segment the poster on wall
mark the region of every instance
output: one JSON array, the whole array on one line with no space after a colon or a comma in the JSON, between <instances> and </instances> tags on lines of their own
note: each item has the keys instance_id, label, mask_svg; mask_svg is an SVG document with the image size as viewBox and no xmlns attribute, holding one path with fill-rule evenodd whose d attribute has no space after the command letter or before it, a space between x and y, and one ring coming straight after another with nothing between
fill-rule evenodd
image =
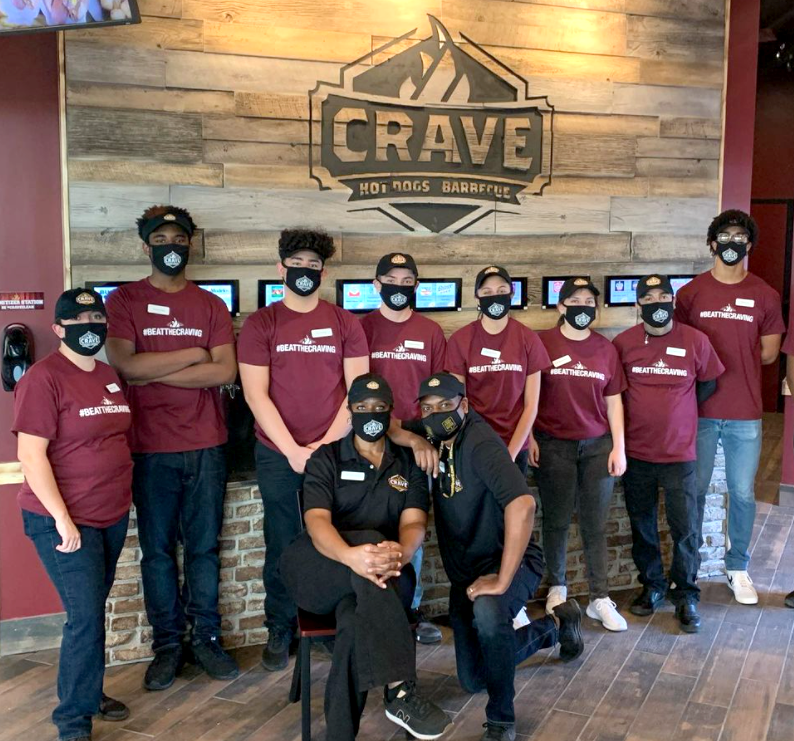
<instances>
[{"instance_id":1,"label":"poster on wall","mask_svg":"<svg viewBox=\"0 0 794 741\"><path fill-rule=\"evenodd\" d=\"M42 310L44 307L44 292L0 292L0 311L17 310Z\"/></svg>"}]
</instances>

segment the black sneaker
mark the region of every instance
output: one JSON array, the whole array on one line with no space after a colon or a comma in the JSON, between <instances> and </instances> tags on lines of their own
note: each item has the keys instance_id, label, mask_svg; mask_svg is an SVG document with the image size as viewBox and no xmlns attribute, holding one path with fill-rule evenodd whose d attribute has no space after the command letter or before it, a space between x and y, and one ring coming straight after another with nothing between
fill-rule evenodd
<instances>
[{"instance_id":1,"label":"black sneaker","mask_svg":"<svg viewBox=\"0 0 794 741\"><path fill-rule=\"evenodd\" d=\"M182 646L169 646L156 652L153 660L147 669L144 679L144 688L150 691L158 691L168 689L174 682L176 677L180 672L184 664Z\"/></svg>"},{"instance_id":2,"label":"black sneaker","mask_svg":"<svg viewBox=\"0 0 794 741\"><path fill-rule=\"evenodd\" d=\"M553 608L553 612L559 621L558 638L560 645L559 658L564 662L569 662L574 660L582 654L584 647L584 643L581 631L582 611L577 601L572 598Z\"/></svg>"},{"instance_id":3,"label":"black sneaker","mask_svg":"<svg viewBox=\"0 0 794 741\"><path fill-rule=\"evenodd\" d=\"M113 722L117 722L125 720L129 717L130 713L129 709L126 705L119 701L109 697L103 693L99 711L95 717L104 721Z\"/></svg>"},{"instance_id":4,"label":"black sneaker","mask_svg":"<svg viewBox=\"0 0 794 741\"><path fill-rule=\"evenodd\" d=\"M648 616L653 614L665 598L664 592L651 587L645 586L639 596L633 602L629 609L632 614L639 616Z\"/></svg>"},{"instance_id":5,"label":"black sneaker","mask_svg":"<svg viewBox=\"0 0 794 741\"><path fill-rule=\"evenodd\" d=\"M440 642L443 637L441 630L435 625L426 619L421 610L412 610L411 615L411 622L416 625L415 632L417 641L424 645L434 644Z\"/></svg>"},{"instance_id":6,"label":"black sneaker","mask_svg":"<svg viewBox=\"0 0 794 741\"><path fill-rule=\"evenodd\" d=\"M273 627L269 632L267 644L263 650L261 663L264 668L269 671L280 671L285 669L288 664L288 660L290 644L292 637L292 631L288 628Z\"/></svg>"},{"instance_id":7,"label":"black sneaker","mask_svg":"<svg viewBox=\"0 0 794 741\"><path fill-rule=\"evenodd\" d=\"M418 694L415 682L405 682L392 690L386 688L384 692L385 715L392 721L406 730L418 739L436 739L442 735L451 722L446 713L433 703L424 699Z\"/></svg>"},{"instance_id":8,"label":"black sneaker","mask_svg":"<svg viewBox=\"0 0 794 741\"><path fill-rule=\"evenodd\" d=\"M502 725L486 722L483 726L486 730L480 741L515 741L516 737L516 733L514 724L506 725Z\"/></svg>"},{"instance_id":9,"label":"black sneaker","mask_svg":"<svg viewBox=\"0 0 794 741\"><path fill-rule=\"evenodd\" d=\"M196 664L204 670L212 679L221 680L230 680L239 676L239 669L235 661L221 646L217 637L214 636L207 640L195 640L191 643Z\"/></svg>"},{"instance_id":10,"label":"black sneaker","mask_svg":"<svg viewBox=\"0 0 794 741\"><path fill-rule=\"evenodd\" d=\"M792 591L785 597L784 602L785 606L790 608L794 608L794 591Z\"/></svg>"},{"instance_id":11,"label":"black sneaker","mask_svg":"<svg viewBox=\"0 0 794 741\"><path fill-rule=\"evenodd\" d=\"M701 619L698 613L697 606L697 600L690 598L679 603L676 607L675 613L682 630L687 633L695 633L699 632L701 625Z\"/></svg>"}]
</instances>

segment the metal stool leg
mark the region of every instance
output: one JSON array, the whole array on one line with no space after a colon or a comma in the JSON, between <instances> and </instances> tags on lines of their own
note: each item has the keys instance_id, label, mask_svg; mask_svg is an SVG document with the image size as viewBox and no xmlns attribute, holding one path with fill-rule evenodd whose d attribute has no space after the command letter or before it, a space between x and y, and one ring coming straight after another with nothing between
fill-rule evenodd
<instances>
[{"instance_id":1,"label":"metal stool leg","mask_svg":"<svg viewBox=\"0 0 794 741\"><path fill-rule=\"evenodd\" d=\"M310 661L311 639L303 636L300 640L300 648L301 674L300 678L301 706L301 715L302 741L311 741L311 672Z\"/></svg>"},{"instance_id":2,"label":"metal stool leg","mask_svg":"<svg viewBox=\"0 0 794 741\"><path fill-rule=\"evenodd\" d=\"M295 661L289 695L289 703L295 703L299 701L301 697L301 683L302 669L301 652L299 651ZM301 643L304 639L300 639Z\"/></svg>"}]
</instances>

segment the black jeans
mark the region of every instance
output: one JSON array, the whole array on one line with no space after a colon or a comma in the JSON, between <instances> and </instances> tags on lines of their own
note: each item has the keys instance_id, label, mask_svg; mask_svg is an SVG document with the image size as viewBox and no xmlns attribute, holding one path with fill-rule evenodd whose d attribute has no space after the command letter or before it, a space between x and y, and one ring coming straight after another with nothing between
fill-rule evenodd
<instances>
[{"instance_id":1,"label":"black jeans","mask_svg":"<svg viewBox=\"0 0 794 741\"><path fill-rule=\"evenodd\" d=\"M141 567L147 616L153 630L153 647L155 651L181 644L189 621L194 640L207 640L220 633L220 617L218 611L219 581L219 536L222 525L226 480L225 454L222 445L188 452L134 454L133 497L136 508L142 557ZM184 562L184 587L180 593L176 549L179 541L183 544Z\"/></svg>"},{"instance_id":2,"label":"black jeans","mask_svg":"<svg viewBox=\"0 0 794 741\"><path fill-rule=\"evenodd\" d=\"M528 456L529 455L528 450L520 451L516 457L515 462L519 469L525 477L527 476L529 467Z\"/></svg>"},{"instance_id":3,"label":"black jeans","mask_svg":"<svg viewBox=\"0 0 794 741\"><path fill-rule=\"evenodd\" d=\"M326 686L325 709L328 741L352 741L356 736L369 689L395 682L415 680L415 645L407 617L415 585L415 575L410 565L403 569L399 580L390 580L388 589L382 589L341 563L325 557L316 550L308 534L304 532L283 553L280 566L284 582L295 601L302 609L317 614L336 613L336 635L332 663ZM381 542L386 538L376 531L340 532L349 545Z\"/></svg>"},{"instance_id":4,"label":"black jeans","mask_svg":"<svg viewBox=\"0 0 794 741\"><path fill-rule=\"evenodd\" d=\"M265 625L270 629L294 631L297 624L295 603L284 585L279 569L279 564L283 551L301 532L300 497L304 476L295 472L284 455L257 441L255 452L258 485L264 508L264 538L266 550L263 578L265 589Z\"/></svg>"},{"instance_id":5,"label":"black jeans","mask_svg":"<svg viewBox=\"0 0 794 741\"><path fill-rule=\"evenodd\" d=\"M673 557L669 580L676 585L671 591L671 599L675 604L688 597L699 598L700 589L696 583L699 564L698 544L699 540L697 488L697 471L695 462L655 463L629 458L626 472L623 478L627 508L631 523L633 544L632 555L639 572L639 580L643 585L665 592L668 585L663 569L658 528L658 513L659 487L664 488L666 514L673 543Z\"/></svg>"},{"instance_id":6,"label":"black jeans","mask_svg":"<svg viewBox=\"0 0 794 741\"><path fill-rule=\"evenodd\" d=\"M583 541L590 595L591 600L608 596L608 561L606 529L615 481L608 473L608 458L612 448L611 434L579 441L558 439L537 431L535 437L539 447L539 468L535 470L542 508L543 547L551 585L565 585L568 535L573 513L577 509L579 526Z\"/></svg>"},{"instance_id":7,"label":"black jeans","mask_svg":"<svg viewBox=\"0 0 794 741\"><path fill-rule=\"evenodd\" d=\"M72 553L63 553L54 549L62 543L53 518L22 510L25 534L31 539L48 574L58 592L66 613L58 670L57 690L59 703L51 716L62 741L91 734L93 716L100 710L105 665L105 604L114 580L117 561L125 541L129 516L106 528L78 526L81 536L81 548Z\"/></svg>"},{"instance_id":8,"label":"black jeans","mask_svg":"<svg viewBox=\"0 0 794 741\"><path fill-rule=\"evenodd\" d=\"M540 576L522 564L516 574L509 588L503 595L478 597L473 603L465 593L469 584L453 584L449 592L450 623L453 628L458 678L462 688L471 693L487 690L489 699L486 709L486 719L493 724L511 725L515 722L514 701L515 691L514 682L516 666L541 649L555 646L558 641L558 633L555 621L551 616L545 616L516 631L513 627L513 618L533 596L540 582Z\"/></svg>"}]
</instances>

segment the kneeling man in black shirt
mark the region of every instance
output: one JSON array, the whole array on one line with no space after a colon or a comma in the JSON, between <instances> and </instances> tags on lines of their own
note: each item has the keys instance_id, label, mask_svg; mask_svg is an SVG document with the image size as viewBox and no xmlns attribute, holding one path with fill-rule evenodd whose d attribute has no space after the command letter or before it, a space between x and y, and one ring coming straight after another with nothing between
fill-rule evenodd
<instances>
[{"instance_id":1,"label":"kneeling man in black shirt","mask_svg":"<svg viewBox=\"0 0 794 741\"><path fill-rule=\"evenodd\" d=\"M303 493L306 530L284 552L280 563L281 575L297 606L315 614L336 614L336 639L326 688L325 709L328 741L352 741L356 736L369 689L384 685L384 703L387 717L419 739L437 739L451 723L446 713L420 696L416 688L415 645L408 619L416 580L410 561L424 540L429 502L427 475L416 465L412 450L395 445L386 437L394 398L386 381L373 373L356 377L347 395L353 430L344 439L319 447L307 462Z\"/></svg>"},{"instance_id":2,"label":"kneeling man in black shirt","mask_svg":"<svg viewBox=\"0 0 794 741\"><path fill-rule=\"evenodd\" d=\"M433 486L435 521L442 561L451 583L449 610L454 636L458 677L463 689L470 692L488 691L484 741L511 741L515 738L514 685L515 667L537 651L560 643L560 659L570 662L583 652L580 608L573 598L554 608L554 614L515 629L513 622L536 592L544 571L542 551L531 539L536 506L525 479L512 460L506 446L483 418L469 408L463 384L450 374L433 375L421 383L419 398L424 432L440 450L440 473Z\"/></svg>"}]
</instances>

